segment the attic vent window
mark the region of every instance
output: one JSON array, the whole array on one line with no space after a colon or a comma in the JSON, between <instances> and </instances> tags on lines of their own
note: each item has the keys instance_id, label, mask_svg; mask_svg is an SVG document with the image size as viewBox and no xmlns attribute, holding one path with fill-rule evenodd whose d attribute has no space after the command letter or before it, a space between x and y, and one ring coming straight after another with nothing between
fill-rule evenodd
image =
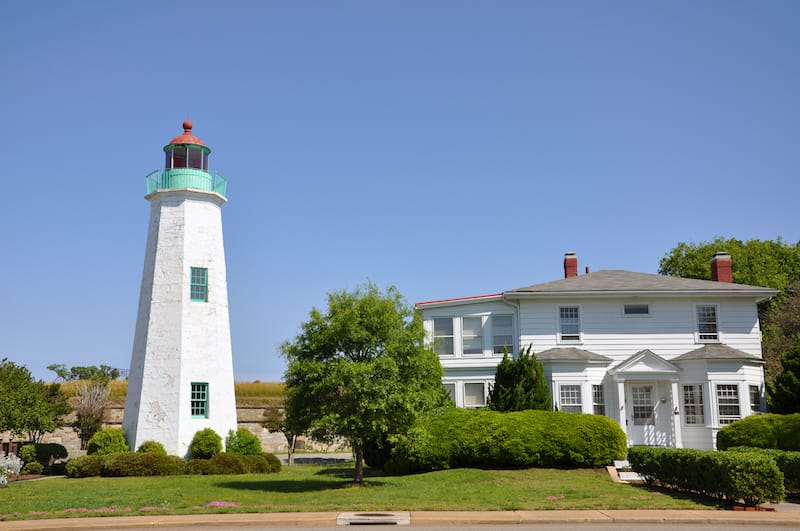
<instances>
[{"instance_id":1,"label":"attic vent window","mask_svg":"<svg viewBox=\"0 0 800 531\"><path fill-rule=\"evenodd\" d=\"M650 315L649 308L649 304L624 304L624 315L629 316L645 316Z\"/></svg>"}]
</instances>

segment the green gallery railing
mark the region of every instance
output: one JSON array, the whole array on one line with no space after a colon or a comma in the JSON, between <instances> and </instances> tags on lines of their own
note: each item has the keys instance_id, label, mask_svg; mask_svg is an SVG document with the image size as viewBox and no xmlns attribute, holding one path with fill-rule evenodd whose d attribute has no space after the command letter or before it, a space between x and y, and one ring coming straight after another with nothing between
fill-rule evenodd
<instances>
[{"instance_id":1,"label":"green gallery railing","mask_svg":"<svg viewBox=\"0 0 800 531\"><path fill-rule=\"evenodd\" d=\"M217 193L226 198L227 181L220 173L191 168L174 168L172 169L163 169L155 170L146 176L147 194L160 190L181 189L192 189Z\"/></svg>"}]
</instances>

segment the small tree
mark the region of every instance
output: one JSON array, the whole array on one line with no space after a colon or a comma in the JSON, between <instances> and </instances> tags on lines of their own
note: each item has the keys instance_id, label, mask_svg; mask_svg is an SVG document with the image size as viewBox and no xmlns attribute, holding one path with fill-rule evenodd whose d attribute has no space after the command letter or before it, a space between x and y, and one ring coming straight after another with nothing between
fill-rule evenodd
<instances>
[{"instance_id":1,"label":"small tree","mask_svg":"<svg viewBox=\"0 0 800 531\"><path fill-rule=\"evenodd\" d=\"M89 382L83 382L79 389L78 396L78 403L76 407L76 420L73 426L78 434L81 441L81 449L86 449L86 444L102 427L104 417L105 409L108 403L109 393L109 389L105 383L98 381L91 381Z\"/></svg>"},{"instance_id":2,"label":"small tree","mask_svg":"<svg viewBox=\"0 0 800 531\"><path fill-rule=\"evenodd\" d=\"M0 363L0 431L9 431L15 436L20 437L26 434L35 441L40 441L44 434L51 431L61 424L63 416L71 411L58 384L46 384L33 378L29 370L4 358Z\"/></svg>"},{"instance_id":3,"label":"small tree","mask_svg":"<svg viewBox=\"0 0 800 531\"><path fill-rule=\"evenodd\" d=\"M306 423L302 428L299 425L303 415L298 411L290 415L286 413L289 401L287 397L287 404L284 408L274 407L267 407L263 415L265 419L260 424L272 433L281 432L287 440L288 454L288 465L294 465L295 450L298 438L303 435L308 428ZM296 403L299 401L292 401Z\"/></svg>"},{"instance_id":4,"label":"small tree","mask_svg":"<svg viewBox=\"0 0 800 531\"><path fill-rule=\"evenodd\" d=\"M502 360L496 369L495 382L491 389L488 406L493 410L503 412L529 410L549 410L551 406L551 399L542 364L538 362L530 344L527 348L522 349L517 359L511 359L506 351Z\"/></svg>"},{"instance_id":5,"label":"small tree","mask_svg":"<svg viewBox=\"0 0 800 531\"><path fill-rule=\"evenodd\" d=\"M783 367L783 372L777 375L772 384L768 386L768 400L770 411L776 413L783 414L800 413L800 342L798 342L793 349L783 354L781 360Z\"/></svg>"},{"instance_id":6,"label":"small tree","mask_svg":"<svg viewBox=\"0 0 800 531\"><path fill-rule=\"evenodd\" d=\"M445 403L445 394L441 384L442 371L436 354L424 346L424 332L420 316L414 316L395 287L389 287L384 294L372 283L351 292L333 292L328 294L328 307L325 313L313 308L309 320L301 325L301 331L293 343L285 343L280 349L289 362L285 377L287 392L287 416L292 426L310 425L310 434L317 440L331 441L338 437L346 439L353 450L355 458L354 484L363 483L364 444L390 434L405 433L422 411Z\"/></svg>"}]
</instances>

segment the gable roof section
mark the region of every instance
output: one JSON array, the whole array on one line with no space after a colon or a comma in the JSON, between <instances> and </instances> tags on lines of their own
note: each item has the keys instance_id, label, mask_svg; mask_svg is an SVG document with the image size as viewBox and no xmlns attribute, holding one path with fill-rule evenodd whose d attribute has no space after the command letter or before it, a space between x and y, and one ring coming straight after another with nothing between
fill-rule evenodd
<instances>
[{"instance_id":1,"label":"gable roof section","mask_svg":"<svg viewBox=\"0 0 800 531\"><path fill-rule=\"evenodd\" d=\"M611 374L618 380L623 380L627 377L639 379L642 378L649 378L666 377L675 378L681 369L648 349L645 349L634 354L627 359L608 371Z\"/></svg>"},{"instance_id":2,"label":"gable roof section","mask_svg":"<svg viewBox=\"0 0 800 531\"><path fill-rule=\"evenodd\" d=\"M679 356L673 359L672 362L680 362L700 360L711 361L720 360L739 360L759 364L765 363L761 358L723 344L707 344L702 347Z\"/></svg>"},{"instance_id":3,"label":"gable roof section","mask_svg":"<svg viewBox=\"0 0 800 531\"><path fill-rule=\"evenodd\" d=\"M601 364L608 365L613 361L612 359L589 351L573 347L555 347L536 354L537 361L556 361L583 362L593 364Z\"/></svg>"},{"instance_id":4,"label":"gable roof section","mask_svg":"<svg viewBox=\"0 0 800 531\"><path fill-rule=\"evenodd\" d=\"M619 270L602 270L587 274L519 288L504 292L505 298L518 299L534 297L546 297L570 295L574 296L645 295L655 296L660 295L684 295L691 296L705 294L754 297L758 303L779 293L775 289L739 284L668 276Z\"/></svg>"}]
</instances>

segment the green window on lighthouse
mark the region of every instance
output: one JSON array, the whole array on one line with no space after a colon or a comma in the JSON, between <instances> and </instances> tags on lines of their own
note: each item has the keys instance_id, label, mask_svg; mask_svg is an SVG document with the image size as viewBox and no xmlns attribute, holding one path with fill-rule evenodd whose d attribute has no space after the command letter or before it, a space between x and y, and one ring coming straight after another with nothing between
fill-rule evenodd
<instances>
[{"instance_id":1,"label":"green window on lighthouse","mask_svg":"<svg viewBox=\"0 0 800 531\"><path fill-rule=\"evenodd\" d=\"M202 302L208 302L208 272L207 268L201 268L191 267L190 299L191 301Z\"/></svg>"},{"instance_id":2,"label":"green window on lighthouse","mask_svg":"<svg viewBox=\"0 0 800 531\"><path fill-rule=\"evenodd\" d=\"M191 414L192 418L208 418L208 383L191 382Z\"/></svg>"}]
</instances>

